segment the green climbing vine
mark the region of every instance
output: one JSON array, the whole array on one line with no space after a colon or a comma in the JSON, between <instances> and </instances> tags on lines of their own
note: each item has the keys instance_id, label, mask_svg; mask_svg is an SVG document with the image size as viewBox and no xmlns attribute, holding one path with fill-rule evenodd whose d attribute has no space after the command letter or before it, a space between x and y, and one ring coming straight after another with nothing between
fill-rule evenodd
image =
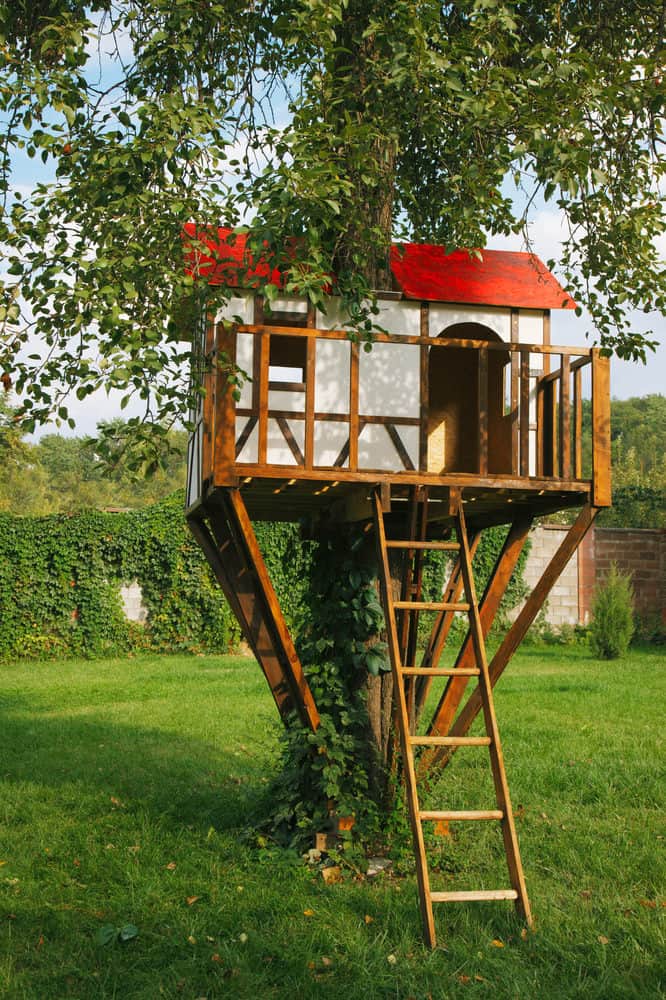
<instances>
[{"instance_id":1,"label":"green climbing vine","mask_svg":"<svg viewBox=\"0 0 666 1000\"><path fill-rule=\"evenodd\" d=\"M1 659L77 656L92 657L140 650L198 652L203 651L225 652L240 640L240 630L183 517L183 494L176 493L156 505L128 513L83 512L70 516L22 517L0 514L0 655ZM258 525L257 534L288 621L292 623L307 583L308 546L301 546L297 526L289 524ZM144 624L126 620L119 591L122 583L138 582L147 616Z\"/></svg>"},{"instance_id":2,"label":"green climbing vine","mask_svg":"<svg viewBox=\"0 0 666 1000\"><path fill-rule=\"evenodd\" d=\"M297 648L322 718L319 730L314 734L295 723L283 734L282 764L272 786L272 812L266 824L272 835L283 845L300 848L309 844L313 830L327 831L335 820L331 813L354 816L354 828L342 836L347 847L389 837L392 823L400 824L397 812L387 818L377 773L377 747L372 735L367 706L367 678L390 670L383 634L384 621L378 597L372 535L358 527L341 527L310 550L309 589L302 594L302 613L297 619ZM475 578L480 595L503 544L508 529L501 527L484 532L474 559ZM450 567L443 553L428 552L424 559L423 590L426 601L439 599ZM524 550L500 610L500 618L524 596L526 590L521 574L527 554ZM423 615L423 642L429 630L427 615Z\"/></svg>"}]
</instances>

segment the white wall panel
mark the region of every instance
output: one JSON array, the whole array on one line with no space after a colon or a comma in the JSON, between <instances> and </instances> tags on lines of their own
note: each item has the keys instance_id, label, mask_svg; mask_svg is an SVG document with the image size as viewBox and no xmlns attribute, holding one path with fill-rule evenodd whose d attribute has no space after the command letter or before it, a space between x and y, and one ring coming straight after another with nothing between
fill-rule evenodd
<instances>
[{"instance_id":1,"label":"white wall panel","mask_svg":"<svg viewBox=\"0 0 666 1000\"><path fill-rule=\"evenodd\" d=\"M399 472L405 470L403 463L391 439L385 426L380 424L366 424L359 436L359 468ZM397 426L396 429L415 467L418 468L418 455L419 429L415 427L404 427Z\"/></svg>"},{"instance_id":2,"label":"white wall panel","mask_svg":"<svg viewBox=\"0 0 666 1000\"><path fill-rule=\"evenodd\" d=\"M379 309L379 314L375 317L374 321L385 329L388 333L393 334L416 336L420 335L420 302L406 300L379 300L377 304Z\"/></svg>"},{"instance_id":3,"label":"white wall panel","mask_svg":"<svg viewBox=\"0 0 666 1000\"><path fill-rule=\"evenodd\" d=\"M216 321L226 320L233 320L237 318L244 324L252 324L254 317L254 308L253 310L254 297L253 293L247 292L232 296L227 302L221 305L216 315Z\"/></svg>"},{"instance_id":4,"label":"white wall panel","mask_svg":"<svg viewBox=\"0 0 666 1000\"><path fill-rule=\"evenodd\" d=\"M298 464L276 420L269 418L267 433L267 463L277 465L294 465ZM289 425L296 440L303 451L302 443L303 433L299 431L298 424L304 424L304 421L292 421Z\"/></svg>"},{"instance_id":5,"label":"white wall panel","mask_svg":"<svg viewBox=\"0 0 666 1000\"><path fill-rule=\"evenodd\" d=\"M314 465L319 466L333 466L349 437L349 424L335 421L315 421L314 442ZM343 463L342 469L348 467L348 460Z\"/></svg>"},{"instance_id":6,"label":"white wall panel","mask_svg":"<svg viewBox=\"0 0 666 1000\"><path fill-rule=\"evenodd\" d=\"M255 425L236 461L255 464L258 460L258 424ZM237 418L236 423L236 440L237 440L250 418Z\"/></svg>"},{"instance_id":7,"label":"white wall panel","mask_svg":"<svg viewBox=\"0 0 666 1000\"><path fill-rule=\"evenodd\" d=\"M430 303L429 314L429 336L437 336L450 326L460 323L477 323L487 327L497 333L503 340L510 341L511 326L510 309L502 307L468 306L461 306Z\"/></svg>"},{"instance_id":8,"label":"white wall panel","mask_svg":"<svg viewBox=\"0 0 666 1000\"><path fill-rule=\"evenodd\" d=\"M305 409L305 391L298 392L269 389L269 410L284 410L294 412L304 413Z\"/></svg>"},{"instance_id":9,"label":"white wall panel","mask_svg":"<svg viewBox=\"0 0 666 1000\"><path fill-rule=\"evenodd\" d=\"M336 413L345 414L349 413L350 371L350 361L351 343L347 341L319 340L316 343L315 387L315 411L322 413Z\"/></svg>"},{"instance_id":10,"label":"white wall panel","mask_svg":"<svg viewBox=\"0 0 666 1000\"><path fill-rule=\"evenodd\" d=\"M388 416L420 416L420 349L418 345L380 343L374 345L370 352L361 351L359 371L359 410L360 414Z\"/></svg>"},{"instance_id":11,"label":"white wall panel","mask_svg":"<svg viewBox=\"0 0 666 1000\"><path fill-rule=\"evenodd\" d=\"M245 334L239 333L237 336L236 359L238 367L247 373L250 378L252 377L253 365L254 337L250 334ZM252 383L249 379L245 381L241 390L241 397L237 404L240 408L248 408L252 406Z\"/></svg>"},{"instance_id":12,"label":"white wall panel","mask_svg":"<svg viewBox=\"0 0 666 1000\"><path fill-rule=\"evenodd\" d=\"M525 344L543 344L543 311L539 310L520 310L518 324L519 342ZM535 359L531 358L530 365L532 366Z\"/></svg>"}]
</instances>

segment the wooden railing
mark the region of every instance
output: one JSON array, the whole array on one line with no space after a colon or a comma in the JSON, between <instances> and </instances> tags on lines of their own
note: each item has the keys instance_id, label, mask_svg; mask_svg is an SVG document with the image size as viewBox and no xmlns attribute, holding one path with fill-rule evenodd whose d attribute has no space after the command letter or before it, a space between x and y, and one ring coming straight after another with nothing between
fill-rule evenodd
<instances>
[{"instance_id":1,"label":"wooden railing","mask_svg":"<svg viewBox=\"0 0 666 1000\"><path fill-rule=\"evenodd\" d=\"M483 479L499 486L521 481L526 488L576 488L591 485L593 502L600 507L610 504L610 407L609 362L597 349L436 337L377 334L375 340L381 344L411 345L419 352L420 416L365 414L359 411L359 346L352 343L349 350L348 393L346 413L315 412L316 351L319 340L348 340L347 331L271 326L231 326L219 323L208 332L209 371L206 377L201 451L202 479L220 485L244 474L256 476L275 471L268 452L269 420L278 421L295 463L278 467L287 476L314 478L324 470L334 471L337 479L368 479L367 467L359 468L359 436L368 424L383 424L396 450L395 474L430 481L434 475L428 471L428 380L430 352L463 349L478 353L478 447L476 469L445 468L439 478L446 481L453 475ZM270 339L284 336L307 338L302 382L291 384L269 382ZM230 378L236 359L236 334L250 334L254 339L251 404L240 408L234 400ZM328 421L346 424L347 440L336 461L324 466L315 464L315 422ZM501 362L511 378L503 395L504 412L500 414L489 411L489 372L493 352L503 352L507 360ZM591 372L592 428L590 455L582 454L583 373L586 368ZM499 421L507 429L507 461L500 471L493 467L492 428ZM296 409L270 408L269 393L274 389L293 393L300 403ZM256 462L236 461L248 435L256 426L258 438ZM401 428L419 427L418 455L412 460L401 438ZM291 428L304 420L303 447L297 444Z\"/></svg>"}]
</instances>

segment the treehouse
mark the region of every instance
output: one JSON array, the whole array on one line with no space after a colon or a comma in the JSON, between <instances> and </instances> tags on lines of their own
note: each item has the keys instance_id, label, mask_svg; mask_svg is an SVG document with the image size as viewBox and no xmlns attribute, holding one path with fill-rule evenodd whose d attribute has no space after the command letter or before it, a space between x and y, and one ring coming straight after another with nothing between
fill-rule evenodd
<instances>
[{"instance_id":1,"label":"treehouse","mask_svg":"<svg viewBox=\"0 0 666 1000\"><path fill-rule=\"evenodd\" d=\"M232 240L227 230L197 232L191 227L190 267L211 285L226 285L225 305L200 317L193 335L194 355L205 387L189 445L187 517L263 670L284 721L295 712L314 731L320 718L253 534L252 520L305 520L310 531L335 530L335 524L359 520L374 529L406 784L426 941L435 944L432 903L510 898L529 922L530 918L491 691L599 509L610 504L610 415L609 362L596 349L551 345L550 310L575 308L575 303L538 259L531 254L484 251L482 258L425 245L395 246L391 253L392 288L378 293L378 332L370 351L352 340L339 301L332 295L325 312L283 292L281 276L268 261L248 261L243 236ZM508 889L455 892L431 891L423 837L424 822L493 819L501 824L511 885ZM580 506L577 518L490 663L485 655L485 639L535 517ZM417 782L435 762L442 766L460 746L488 747L497 808L486 810L422 810ZM471 560L482 530L497 523L510 525L506 541L482 596L475 593ZM428 548L452 551L452 573L440 602L422 600L422 563ZM452 668L438 666L455 614L468 615L469 631ZM416 638L419 613L437 611L429 642L418 664ZM429 726L416 725L434 682L444 686ZM582 409L584 391L592 399L592 436L584 453ZM269 307L256 292L257 278L268 278L279 290ZM486 736L467 735L478 713L483 712ZM394 599L395 556L400 562L401 595Z\"/></svg>"}]
</instances>

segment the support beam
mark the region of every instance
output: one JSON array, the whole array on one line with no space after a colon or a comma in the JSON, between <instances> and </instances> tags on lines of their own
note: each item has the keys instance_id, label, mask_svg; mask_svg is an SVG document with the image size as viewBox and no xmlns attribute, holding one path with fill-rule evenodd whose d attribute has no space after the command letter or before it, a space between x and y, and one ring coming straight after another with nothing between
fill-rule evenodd
<instances>
[{"instance_id":1,"label":"support beam","mask_svg":"<svg viewBox=\"0 0 666 1000\"><path fill-rule=\"evenodd\" d=\"M187 521L193 534L201 546L249 645L262 668L283 721L287 722L292 711L296 711L302 723L315 732L319 724L319 714L283 617L239 489L224 491L219 504L202 507Z\"/></svg>"},{"instance_id":2,"label":"support beam","mask_svg":"<svg viewBox=\"0 0 666 1000\"><path fill-rule=\"evenodd\" d=\"M599 508L587 503L581 510L576 521L571 527L532 591L519 615L508 631L503 641L489 666L490 683L494 687L543 605L550 591L597 516ZM455 737L465 736L482 707L481 698L478 689L472 693L449 732L448 736ZM440 768L446 766L455 750L451 747L437 764Z\"/></svg>"},{"instance_id":3,"label":"support beam","mask_svg":"<svg viewBox=\"0 0 666 1000\"><path fill-rule=\"evenodd\" d=\"M479 607L480 620L484 637L489 632L525 544L533 519L532 517L523 517L513 522L488 582ZM436 709L428 731L429 736L447 735L469 682L469 675L462 674L458 677L451 677ZM471 633L469 630L455 662L454 669L468 669L476 665ZM431 760L426 759L426 755L422 756L421 767L425 770L436 761L437 754L431 756Z\"/></svg>"}]
</instances>

